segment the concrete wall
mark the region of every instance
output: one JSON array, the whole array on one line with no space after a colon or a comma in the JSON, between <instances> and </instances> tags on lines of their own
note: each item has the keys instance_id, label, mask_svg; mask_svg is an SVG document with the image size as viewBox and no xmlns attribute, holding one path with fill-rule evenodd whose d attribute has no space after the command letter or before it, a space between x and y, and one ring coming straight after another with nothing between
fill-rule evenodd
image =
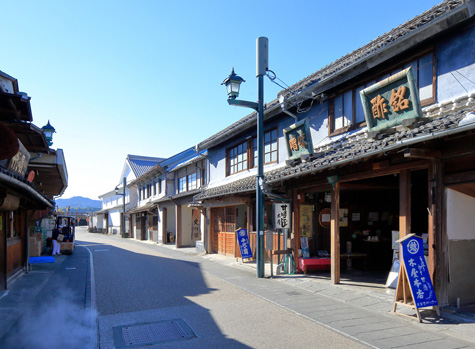
<instances>
[{"instance_id":1,"label":"concrete wall","mask_svg":"<svg viewBox=\"0 0 475 349\"><path fill-rule=\"evenodd\" d=\"M475 231L475 198L447 188L447 233L449 241L449 258L450 262L449 267L450 278L449 287L449 304L455 305L458 297L462 304L475 300Z\"/></svg>"}]
</instances>

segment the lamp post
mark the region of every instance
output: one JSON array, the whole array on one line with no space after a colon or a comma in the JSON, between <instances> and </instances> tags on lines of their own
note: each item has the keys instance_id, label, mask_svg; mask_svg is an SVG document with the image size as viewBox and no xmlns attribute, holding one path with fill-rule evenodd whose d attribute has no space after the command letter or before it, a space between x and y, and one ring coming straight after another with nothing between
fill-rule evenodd
<instances>
[{"instance_id":1,"label":"lamp post","mask_svg":"<svg viewBox=\"0 0 475 349\"><path fill-rule=\"evenodd\" d=\"M125 238L125 207L126 185L126 177L124 177L123 180L123 193L119 193L119 189L117 186L115 189L115 194L123 196L123 206L122 225L122 230L121 232L122 238Z\"/></svg>"},{"instance_id":2,"label":"lamp post","mask_svg":"<svg viewBox=\"0 0 475 349\"><path fill-rule=\"evenodd\" d=\"M264 141L263 132L263 114L264 84L264 79L268 66L268 38L264 37L259 37L256 41L256 76L258 79L258 102L254 102L244 101L235 99L238 97L240 85L245 80L235 74L233 69L231 75L222 83L226 86L228 93L228 103L231 105L251 108L257 111L257 140L258 144L257 149L258 151L257 162L258 160L256 182L256 200L257 246L256 250L257 278L264 278L264 211L263 182Z\"/></svg>"}]
</instances>

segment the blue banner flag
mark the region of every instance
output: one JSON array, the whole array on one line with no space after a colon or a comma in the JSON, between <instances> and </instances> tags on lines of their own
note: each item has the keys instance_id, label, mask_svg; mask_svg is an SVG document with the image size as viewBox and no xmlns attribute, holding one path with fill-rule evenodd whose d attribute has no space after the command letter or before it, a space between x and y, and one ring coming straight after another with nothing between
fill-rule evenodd
<instances>
[{"instance_id":1,"label":"blue banner flag","mask_svg":"<svg viewBox=\"0 0 475 349\"><path fill-rule=\"evenodd\" d=\"M252 252L249 241L247 231L246 229L240 229L236 231L236 232L238 243L240 248L241 256L244 259L253 259Z\"/></svg>"}]
</instances>

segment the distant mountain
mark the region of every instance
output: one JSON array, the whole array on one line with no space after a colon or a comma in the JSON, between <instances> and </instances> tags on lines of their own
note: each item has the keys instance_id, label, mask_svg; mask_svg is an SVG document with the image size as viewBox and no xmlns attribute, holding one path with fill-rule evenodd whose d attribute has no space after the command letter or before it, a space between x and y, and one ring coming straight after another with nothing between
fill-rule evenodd
<instances>
[{"instance_id":1,"label":"distant mountain","mask_svg":"<svg viewBox=\"0 0 475 349\"><path fill-rule=\"evenodd\" d=\"M77 196L67 199L56 199L56 203L59 209L65 209L68 205L70 208L70 212L77 212L96 211L102 208L102 204L100 200L95 200L79 196Z\"/></svg>"}]
</instances>

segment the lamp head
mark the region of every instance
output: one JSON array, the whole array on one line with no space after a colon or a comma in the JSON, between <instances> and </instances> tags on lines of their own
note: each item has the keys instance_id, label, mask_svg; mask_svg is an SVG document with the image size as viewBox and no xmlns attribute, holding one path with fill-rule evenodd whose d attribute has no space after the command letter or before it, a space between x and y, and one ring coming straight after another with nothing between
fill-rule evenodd
<instances>
[{"instance_id":1,"label":"lamp head","mask_svg":"<svg viewBox=\"0 0 475 349\"><path fill-rule=\"evenodd\" d=\"M50 146L54 143L52 141L53 137L53 133L55 133L56 132L54 127L51 125L49 119L47 125L43 126L42 129L48 144L48 146Z\"/></svg>"},{"instance_id":2,"label":"lamp head","mask_svg":"<svg viewBox=\"0 0 475 349\"><path fill-rule=\"evenodd\" d=\"M244 79L239 76L235 74L234 69L233 67L230 75L223 81L222 86L223 84L226 86L228 95L228 99L236 99L239 95L240 84L245 81Z\"/></svg>"}]
</instances>

